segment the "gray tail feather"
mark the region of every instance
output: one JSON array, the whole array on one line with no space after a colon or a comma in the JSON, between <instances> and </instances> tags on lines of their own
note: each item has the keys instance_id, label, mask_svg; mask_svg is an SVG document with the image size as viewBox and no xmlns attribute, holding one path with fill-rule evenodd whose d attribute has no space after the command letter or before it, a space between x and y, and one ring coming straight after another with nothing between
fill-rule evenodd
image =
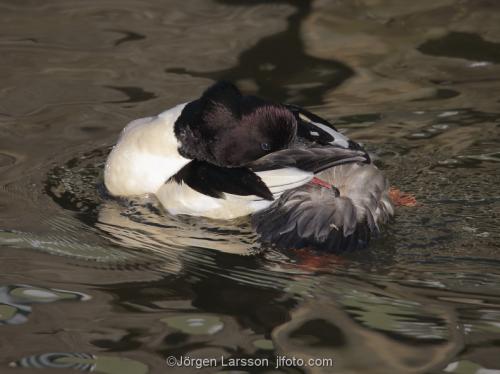
<instances>
[{"instance_id":1,"label":"gray tail feather","mask_svg":"<svg viewBox=\"0 0 500 374\"><path fill-rule=\"evenodd\" d=\"M309 184L286 192L267 209L253 215L252 222L262 241L284 248L299 248L311 246L317 249L337 252L356 249L367 245L371 237L379 232L379 226L389 220L393 213L393 207L388 194L389 186L387 181L380 171L373 165L361 164L351 164L334 167L325 171L318 176L335 186L337 190L330 190L320 186Z\"/></svg>"}]
</instances>

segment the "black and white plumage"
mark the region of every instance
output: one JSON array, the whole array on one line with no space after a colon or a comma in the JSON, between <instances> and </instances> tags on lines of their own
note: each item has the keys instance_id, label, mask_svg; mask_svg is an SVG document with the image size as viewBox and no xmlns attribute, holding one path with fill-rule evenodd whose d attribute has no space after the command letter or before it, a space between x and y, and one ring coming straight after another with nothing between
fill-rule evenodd
<instances>
[{"instance_id":1,"label":"black and white plumage","mask_svg":"<svg viewBox=\"0 0 500 374\"><path fill-rule=\"evenodd\" d=\"M253 96L244 96L232 83L220 82L207 89L199 99L179 105L156 116L134 121L127 126L107 160L104 177L110 194L122 196L155 194L169 213L203 216L216 219L230 219L253 214L253 221L263 240L288 245L306 243L334 242L337 230L344 238L352 236L362 228L369 233L377 229L378 222L384 222L392 213L392 206L386 196L388 188L385 179L361 146L344 136L325 120L299 107L272 103ZM340 170L372 175L372 181L351 177L353 183L367 183L363 190L347 189L328 189L310 183L321 174L328 183L338 186L338 176L328 177Z\"/></svg>"}]
</instances>

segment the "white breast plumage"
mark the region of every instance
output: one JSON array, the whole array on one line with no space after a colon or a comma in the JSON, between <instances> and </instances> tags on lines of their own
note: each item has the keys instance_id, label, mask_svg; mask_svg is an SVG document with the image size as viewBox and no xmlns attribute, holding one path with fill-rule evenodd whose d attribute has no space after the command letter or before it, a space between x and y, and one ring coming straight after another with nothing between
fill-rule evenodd
<instances>
[{"instance_id":1,"label":"white breast plumage","mask_svg":"<svg viewBox=\"0 0 500 374\"><path fill-rule=\"evenodd\" d=\"M186 104L181 104L154 117L143 118L133 121L127 125L109 156L105 168L104 178L105 184L110 193L114 195L125 196L138 195L148 193L156 193L164 183L190 161L179 154L177 150L178 143L174 133L174 124Z\"/></svg>"}]
</instances>

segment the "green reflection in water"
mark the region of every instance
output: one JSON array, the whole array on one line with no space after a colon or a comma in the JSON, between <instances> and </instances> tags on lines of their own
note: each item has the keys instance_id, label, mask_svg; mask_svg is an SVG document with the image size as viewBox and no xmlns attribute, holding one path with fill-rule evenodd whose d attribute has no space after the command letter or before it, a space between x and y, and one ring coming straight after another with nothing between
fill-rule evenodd
<instances>
[{"instance_id":1,"label":"green reflection in water","mask_svg":"<svg viewBox=\"0 0 500 374\"><path fill-rule=\"evenodd\" d=\"M222 330L224 326L222 322L219 317L214 316L198 315L189 315L185 316L178 316L161 319L161 321L165 323L169 326L190 335L204 335L202 334L212 335Z\"/></svg>"}]
</instances>

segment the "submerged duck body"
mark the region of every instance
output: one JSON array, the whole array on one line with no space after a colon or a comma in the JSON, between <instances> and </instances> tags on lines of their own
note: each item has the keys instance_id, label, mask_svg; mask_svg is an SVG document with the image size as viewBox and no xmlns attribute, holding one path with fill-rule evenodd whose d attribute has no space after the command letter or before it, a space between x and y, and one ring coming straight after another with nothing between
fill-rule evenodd
<instances>
[{"instance_id":1,"label":"submerged duck body","mask_svg":"<svg viewBox=\"0 0 500 374\"><path fill-rule=\"evenodd\" d=\"M354 238L360 231L370 233L378 230L378 224L386 221L393 213L386 180L361 147L343 135L325 120L299 107L271 103L253 96L244 96L232 83L220 82L211 87L197 100L176 106L156 116L136 120L127 125L109 156L105 167L104 178L108 191L114 196L127 196L155 194L169 214L182 214L220 219L229 219L251 215L254 225L264 240L288 247L342 242L337 236Z\"/></svg>"}]
</instances>

